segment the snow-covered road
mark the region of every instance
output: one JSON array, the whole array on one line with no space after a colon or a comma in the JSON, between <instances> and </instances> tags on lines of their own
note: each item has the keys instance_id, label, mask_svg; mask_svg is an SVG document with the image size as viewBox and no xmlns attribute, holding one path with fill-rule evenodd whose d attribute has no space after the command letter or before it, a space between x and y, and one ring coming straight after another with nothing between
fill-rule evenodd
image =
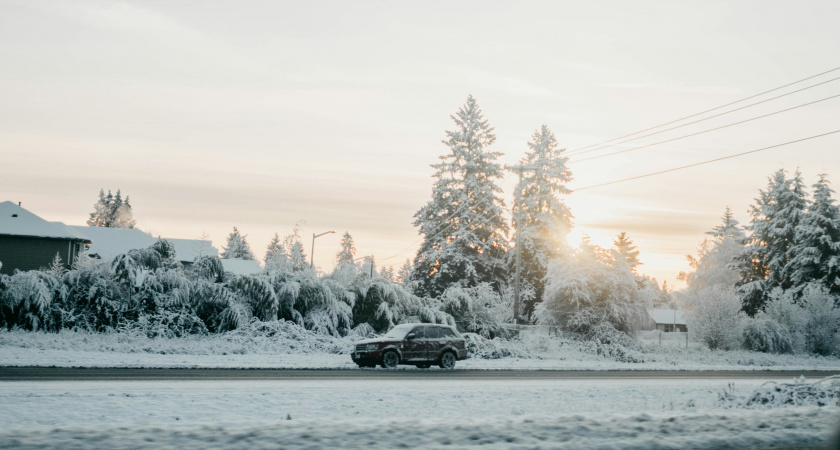
<instances>
[{"instance_id":1,"label":"snow-covered road","mask_svg":"<svg viewBox=\"0 0 840 450\"><path fill-rule=\"evenodd\" d=\"M838 422L838 407L761 410L723 409L716 399L730 382L719 380L448 380L349 380L74 382L0 382L0 440L1 446L82 448L189 447L294 447L428 446L465 446L481 444L507 448L519 446L594 448L605 446L624 448L709 448L775 445L813 445L826 440ZM733 380L734 393L746 394L758 386L760 381Z\"/></svg>"}]
</instances>

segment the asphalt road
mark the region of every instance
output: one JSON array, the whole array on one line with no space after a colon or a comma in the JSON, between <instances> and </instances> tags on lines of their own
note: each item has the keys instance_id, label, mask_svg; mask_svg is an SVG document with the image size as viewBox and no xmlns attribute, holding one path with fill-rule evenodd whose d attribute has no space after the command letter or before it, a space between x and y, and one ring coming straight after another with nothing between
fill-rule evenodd
<instances>
[{"instance_id":1,"label":"asphalt road","mask_svg":"<svg viewBox=\"0 0 840 450\"><path fill-rule=\"evenodd\" d=\"M598 371L530 370L475 370L457 369L453 370L401 368L396 370L374 369L345 369L331 370L309 369L200 369L178 368L65 368L43 367L0 367L0 381L113 381L188 380L299 380L408 379L454 379L458 380L471 379L479 380L486 379L536 380L553 379L561 380L582 379L755 379L779 380L802 376L813 379L834 375L840 375L838 371L683 371L623 370Z\"/></svg>"}]
</instances>

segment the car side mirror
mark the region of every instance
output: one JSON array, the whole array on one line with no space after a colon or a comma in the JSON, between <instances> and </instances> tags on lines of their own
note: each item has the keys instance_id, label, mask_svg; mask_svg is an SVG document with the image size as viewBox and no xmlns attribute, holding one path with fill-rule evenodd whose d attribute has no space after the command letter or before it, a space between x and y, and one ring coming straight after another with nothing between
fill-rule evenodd
<instances>
[{"instance_id":1,"label":"car side mirror","mask_svg":"<svg viewBox=\"0 0 840 450\"><path fill-rule=\"evenodd\" d=\"M416 334L412 332L413 333L409 333L406 337L407 340L410 340L415 339L416 335Z\"/></svg>"}]
</instances>

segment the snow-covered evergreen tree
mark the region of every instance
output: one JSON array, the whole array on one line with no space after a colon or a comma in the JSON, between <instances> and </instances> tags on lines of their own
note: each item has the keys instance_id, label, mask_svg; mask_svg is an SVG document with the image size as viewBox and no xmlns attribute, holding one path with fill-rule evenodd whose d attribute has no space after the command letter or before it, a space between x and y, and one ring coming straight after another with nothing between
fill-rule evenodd
<instances>
[{"instance_id":1,"label":"snow-covered evergreen tree","mask_svg":"<svg viewBox=\"0 0 840 450\"><path fill-rule=\"evenodd\" d=\"M359 266L359 273L362 277L366 277L371 278L376 277L378 274L376 267L375 257L371 255L372 256L365 256Z\"/></svg>"},{"instance_id":2,"label":"snow-covered evergreen tree","mask_svg":"<svg viewBox=\"0 0 840 450\"><path fill-rule=\"evenodd\" d=\"M387 281L391 283L395 283L395 275L394 271L393 266L384 266L380 271L380 276Z\"/></svg>"},{"instance_id":3,"label":"snow-covered evergreen tree","mask_svg":"<svg viewBox=\"0 0 840 450\"><path fill-rule=\"evenodd\" d=\"M638 266L643 264L639 260L640 253L637 249L637 246L633 245L633 241L627 236L626 232L621 232L613 242L615 254L615 259L624 261L631 269L635 273Z\"/></svg>"},{"instance_id":4,"label":"snow-covered evergreen tree","mask_svg":"<svg viewBox=\"0 0 840 450\"><path fill-rule=\"evenodd\" d=\"M686 256L693 271L688 273L681 272L677 278L687 282L686 295L691 296L717 285L734 288L739 279L739 272L732 266L735 259L743 252L745 235L738 223L734 218L730 208L726 207L721 224L705 234L709 235L701 244L696 258L690 255Z\"/></svg>"},{"instance_id":5,"label":"snow-covered evergreen tree","mask_svg":"<svg viewBox=\"0 0 840 450\"><path fill-rule=\"evenodd\" d=\"M397 273L396 278L396 282L403 286L407 286L411 280L411 274L413 270L413 266L410 259L406 259L406 261L400 268Z\"/></svg>"},{"instance_id":6,"label":"snow-covered evergreen tree","mask_svg":"<svg viewBox=\"0 0 840 450\"><path fill-rule=\"evenodd\" d=\"M564 185L572 180L572 174L566 166L567 158L562 155L564 149L559 148L555 135L545 124L534 132L528 145L530 149L520 163L527 169L516 187L520 203L514 205L514 240L521 245L521 290L529 293L532 300L525 303L526 314L532 310L534 302L540 301L544 292L545 278L549 261L560 256L565 245L565 240L572 226L572 214L560 197L572 192ZM515 260L513 251L509 256L508 267L513 267Z\"/></svg>"},{"instance_id":7,"label":"snow-covered evergreen tree","mask_svg":"<svg viewBox=\"0 0 840 450\"><path fill-rule=\"evenodd\" d=\"M99 194L99 199L95 205L95 209L86 223L90 226L106 227L125 228L134 228L136 224L128 197L123 202L120 190L118 190L116 196L112 195L110 189L106 197L102 188Z\"/></svg>"},{"instance_id":8,"label":"snow-covered evergreen tree","mask_svg":"<svg viewBox=\"0 0 840 450\"><path fill-rule=\"evenodd\" d=\"M291 264L288 252L283 244L280 240L278 233L276 233L268 245L264 259L264 271L269 274L274 273L278 273L291 272Z\"/></svg>"},{"instance_id":9,"label":"snow-covered evergreen tree","mask_svg":"<svg viewBox=\"0 0 840 450\"><path fill-rule=\"evenodd\" d=\"M340 250L337 255L337 263L336 261L337 268L342 268L354 264L356 249L354 245L353 239L349 232L345 232L340 243Z\"/></svg>"},{"instance_id":10,"label":"snow-covered evergreen tree","mask_svg":"<svg viewBox=\"0 0 840 450\"><path fill-rule=\"evenodd\" d=\"M813 200L795 231L795 243L789 250L790 263L787 267L792 285L791 289L798 295L807 284L816 283L826 288L830 294L840 296L840 210L832 197L833 191L825 174L821 174L818 181L814 186Z\"/></svg>"},{"instance_id":11,"label":"snow-covered evergreen tree","mask_svg":"<svg viewBox=\"0 0 840 450\"><path fill-rule=\"evenodd\" d=\"M304 250L303 244L299 240L295 240L297 241L292 242L289 251L289 256L290 262L292 269L296 272L305 270L310 267L307 257Z\"/></svg>"},{"instance_id":12,"label":"snow-covered evergreen tree","mask_svg":"<svg viewBox=\"0 0 840 450\"><path fill-rule=\"evenodd\" d=\"M505 276L502 261L506 251L508 227L503 216L504 203L499 195L501 190L497 183L502 175L502 166L496 161L501 154L489 149L496 137L473 97L469 96L466 103L452 118L456 129L447 132L447 138L444 142L450 151L440 157L440 162L433 165L435 182L431 200L416 213L414 224L425 237L416 255L412 277L417 295L438 297L453 283L472 288L482 282L497 282Z\"/></svg>"},{"instance_id":13,"label":"snow-covered evergreen tree","mask_svg":"<svg viewBox=\"0 0 840 450\"><path fill-rule=\"evenodd\" d=\"M789 262L790 250L795 242L795 231L803 216L807 206L806 193L800 172L797 170L793 178L787 180L784 169L780 169L769 180L767 189L760 192L755 205L750 207L751 223L746 227L750 234L746 240L746 245L737 262L737 266L740 273L740 280L737 285L737 291L742 301L744 311L752 316L762 309L772 291L776 288L786 290L792 287L791 275L787 266Z\"/></svg>"},{"instance_id":14,"label":"snow-covered evergreen tree","mask_svg":"<svg viewBox=\"0 0 840 450\"><path fill-rule=\"evenodd\" d=\"M223 259L232 259L255 260L254 255L246 239L248 235L241 235L237 227L234 227L232 231L227 238L227 242L220 256Z\"/></svg>"}]
</instances>

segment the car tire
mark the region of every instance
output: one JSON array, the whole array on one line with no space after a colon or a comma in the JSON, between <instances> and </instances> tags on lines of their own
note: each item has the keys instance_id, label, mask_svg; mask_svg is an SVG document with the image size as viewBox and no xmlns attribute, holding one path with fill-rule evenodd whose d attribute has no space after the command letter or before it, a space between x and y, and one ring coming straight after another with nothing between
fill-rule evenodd
<instances>
[{"instance_id":1,"label":"car tire","mask_svg":"<svg viewBox=\"0 0 840 450\"><path fill-rule=\"evenodd\" d=\"M429 364L419 364L418 363L417 368L422 369L427 369L431 367L431 365Z\"/></svg>"},{"instance_id":2,"label":"car tire","mask_svg":"<svg viewBox=\"0 0 840 450\"><path fill-rule=\"evenodd\" d=\"M385 352L382 357L381 367L387 369L395 369L399 363L399 355L394 351L390 350Z\"/></svg>"},{"instance_id":3,"label":"car tire","mask_svg":"<svg viewBox=\"0 0 840 450\"><path fill-rule=\"evenodd\" d=\"M450 351L446 351L441 355L439 363L440 368L449 370L454 369L457 358L455 354Z\"/></svg>"}]
</instances>

